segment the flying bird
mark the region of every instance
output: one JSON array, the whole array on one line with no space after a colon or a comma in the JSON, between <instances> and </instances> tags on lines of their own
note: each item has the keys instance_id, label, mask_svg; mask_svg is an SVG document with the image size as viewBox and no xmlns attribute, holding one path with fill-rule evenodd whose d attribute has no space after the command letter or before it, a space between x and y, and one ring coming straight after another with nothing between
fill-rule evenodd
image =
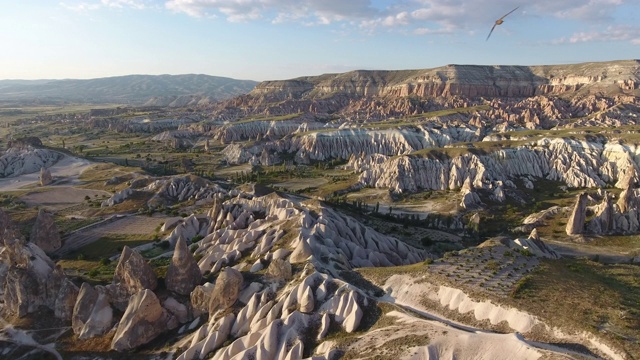
<instances>
[{"instance_id":1,"label":"flying bird","mask_svg":"<svg viewBox=\"0 0 640 360\"><path fill-rule=\"evenodd\" d=\"M519 6L517 7L503 16L497 20L495 22L489 34L486 39L487 42L489 38L494 30L496 26L503 24L504 20L503 19L515 11L519 8Z\"/></svg>"}]
</instances>

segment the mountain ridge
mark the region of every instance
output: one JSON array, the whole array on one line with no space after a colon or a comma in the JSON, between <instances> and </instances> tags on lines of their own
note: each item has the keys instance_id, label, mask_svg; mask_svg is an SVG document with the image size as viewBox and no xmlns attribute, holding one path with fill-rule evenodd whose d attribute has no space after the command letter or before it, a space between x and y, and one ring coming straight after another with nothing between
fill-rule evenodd
<instances>
[{"instance_id":1,"label":"mountain ridge","mask_svg":"<svg viewBox=\"0 0 640 360\"><path fill-rule=\"evenodd\" d=\"M228 98L249 92L258 83L251 80L240 80L224 77L199 74L186 74L182 75L129 75L90 79L70 79L46 81L36 80L32 83L20 80L0 80L0 100L11 101L40 100L50 100L64 102L87 102L104 103L108 102L138 104L142 104L153 98L174 97L189 95L198 95L207 97L217 100Z\"/></svg>"},{"instance_id":2,"label":"mountain ridge","mask_svg":"<svg viewBox=\"0 0 640 360\"><path fill-rule=\"evenodd\" d=\"M640 59L600 62L591 62L574 64L525 66L517 65L463 65L451 64L435 68L407 70L358 70L342 73L299 77L287 80L264 81L258 84L250 94L256 96L267 94L278 90L285 93L285 97L292 95L307 95L312 98L319 97L332 92L349 92L363 96L384 96L388 95L403 96L414 94L420 96L446 96L453 95L472 96L476 95L505 96L531 96L548 93L572 91L579 87L612 79L613 84L623 84L626 80L634 83L623 85L637 90L640 80ZM480 88L476 94L467 86L485 86L484 92ZM521 88L509 93L508 86Z\"/></svg>"}]
</instances>

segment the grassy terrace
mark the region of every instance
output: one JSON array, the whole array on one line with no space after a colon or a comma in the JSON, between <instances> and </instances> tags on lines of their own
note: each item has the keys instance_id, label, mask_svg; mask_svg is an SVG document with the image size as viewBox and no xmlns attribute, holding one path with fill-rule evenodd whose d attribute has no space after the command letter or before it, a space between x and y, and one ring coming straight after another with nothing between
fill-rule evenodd
<instances>
[{"instance_id":1,"label":"grassy terrace","mask_svg":"<svg viewBox=\"0 0 640 360\"><path fill-rule=\"evenodd\" d=\"M539 269L530 274L526 283L519 287L518 293L512 298L505 298L510 304L544 318L550 325L570 329L582 330L603 335L631 354L640 354L640 347L638 340L640 333L640 267L626 264L606 265L580 259L565 259L556 261L544 260Z\"/></svg>"},{"instance_id":2,"label":"grassy terrace","mask_svg":"<svg viewBox=\"0 0 640 360\"><path fill-rule=\"evenodd\" d=\"M413 126L418 125L427 121L431 118L438 117L447 116L456 114L471 113L479 111L485 111L490 109L489 105L480 105L476 106L441 110L408 116L397 119L391 119L363 124L356 129L361 130L381 130L405 126ZM333 128L321 129L312 130L297 134L295 136L303 136L315 133L321 133L337 131L339 129Z\"/></svg>"},{"instance_id":3,"label":"grassy terrace","mask_svg":"<svg viewBox=\"0 0 640 360\"><path fill-rule=\"evenodd\" d=\"M255 122L278 121L282 121L291 120L296 118L303 114L301 113L294 113L296 114L291 114L279 116L274 116L270 117L266 116L262 117L253 117L246 119L235 121L230 124L234 125L250 123Z\"/></svg>"}]
</instances>

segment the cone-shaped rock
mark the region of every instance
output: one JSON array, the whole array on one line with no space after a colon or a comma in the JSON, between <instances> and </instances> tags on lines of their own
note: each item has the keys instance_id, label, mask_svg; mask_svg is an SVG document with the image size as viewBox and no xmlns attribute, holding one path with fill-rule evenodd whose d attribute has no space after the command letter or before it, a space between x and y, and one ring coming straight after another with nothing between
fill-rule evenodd
<instances>
[{"instance_id":1,"label":"cone-shaped rock","mask_svg":"<svg viewBox=\"0 0 640 360\"><path fill-rule=\"evenodd\" d=\"M14 225L12 221L8 215L0 208L0 246L4 245L6 240L11 241L15 239L21 239L22 236Z\"/></svg>"},{"instance_id":2,"label":"cone-shaped rock","mask_svg":"<svg viewBox=\"0 0 640 360\"><path fill-rule=\"evenodd\" d=\"M45 253L49 254L59 249L62 244L58 229L54 222L53 216L42 209L40 209L37 217L31 232L30 241L42 249Z\"/></svg>"},{"instance_id":3,"label":"cone-shaped rock","mask_svg":"<svg viewBox=\"0 0 640 360\"><path fill-rule=\"evenodd\" d=\"M634 204L635 196L634 188L635 182L635 170L632 166L627 172L623 181L624 185L624 189L619 198L617 204L619 208L621 213L626 213L632 208L636 207L636 204Z\"/></svg>"},{"instance_id":4,"label":"cone-shaped rock","mask_svg":"<svg viewBox=\"0 0 640 360\"><path fill-rule=\"evenodd\" d=\"M196 286L200 284L202 276L200 269L198 265L186 244L185 240L183 238L179 238L173 255L171 264L169 266L165 280L167 289L176 293L183 295L188 295L193 291Z\"/></svg>"},{"instance_id":5,"label":"cone-shaped rock","mask_svg":"<svg viewBox=\"0 0 640 360\"><path fill-rule=\"evenodd\" d=\"M99 293L90 315L79 334L79 339L85 339L105 334L112 328L113 318L113 310L108 300L106 293L98 292Z\"/></svg>"},{"instance_id":6,"label":"cone-shaped rock","mask_svg":"<svg viewBox=\"0 0 640 360\"><path fill-rule=\"evenodd\" d=\"M51 184L53 180L52 177L51 173L48 168L47 170L45 167L41 167L40 172L39 178L39 182L40 186L45 186Z\"/></svg>"},{"instance_id":7,"label":"cone-shaped rock","mask_svg":"<svg viewBox=\"0 0 640 360\"><path fill-rule=\"evenodd\" d=\"M75 334L80 334L85 324L89 318L98 297L98 293L90 284L85 282L81 286L73 311L72 320L72 328Z\"/></svg>"},{"instance_id":8,"label":"cone-shaped rock","mask_svg":"<svg viewBox=\"0 0 640 360\"><path fill-rule=\"evenodd\" d=\"M566 226L566 231L567 235L571 235L582 234L586 217L586 211L588 195L586 193L582 193L577 196L577 201L572 213Z\"/></svg>"},{"instance_id":9,"label":"cone-shaped rock","mask_svg":"<svg viewBox=\"0 0 640 360\"><path fill-rule=\"evenodd\" d=\"M162 307L158 298L151 290L145 288L131 297L129 304L116 330L111 346L115 351L126 351L147 343L155 338L163 332L176 327L178 325L177 320Z\"/></svg>"},{"instance_id":10,"label":"cone-shaped rock","mask_svg":"<svg viewBox=\"0 0 640 360\"><path fill-rule=\"evenodd\" d=\"M113 279L113 283L106 287L109 293L112 304L122 312L127 308L129 299L133 294L145 289L155 290L157 286L157 278L152 268L139 253L125 246L115 270Z\"/></svg>"},{"instance_id":11,"label":"cone-shaped rock","mask_svg":"<svg viewBox=\"0 0 640 360\"><path fill-rule=\"evenodd\" d=\"M125 246L119 260L114 273L113 283L122 286L128 291L130 295L134 294L144 289L156 290L157 284L157 278L152 268L138 252L134 251L127 246Z\"/></svg>"},{"instance_id":12,"label":"cone-shaped rock","mask_svg":"<svg viewBox=\"0 0 640 360\"><path fill-rule=\"evenodd\" d=\"M209 312L210 316L219 310L223 310L228 308L234 304L238 298L243 285L244 280L242 274L238 271L232 268L227 267L219 273L211 296L211 300L209 306Z\"/></svg>"}]
</instances>

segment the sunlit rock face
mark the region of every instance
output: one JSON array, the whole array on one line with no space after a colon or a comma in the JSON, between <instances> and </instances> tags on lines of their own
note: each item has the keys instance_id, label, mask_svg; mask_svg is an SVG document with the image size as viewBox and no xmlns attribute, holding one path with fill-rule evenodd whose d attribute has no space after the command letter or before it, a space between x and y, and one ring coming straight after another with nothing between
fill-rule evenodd
<instances>
[{"instance_id":1,"label":"sunlit rock face","mask_svg":"<svg viewBox=\"0 0 640 360\"><path fill-rule=\"evenodd\" d=\"M5 177L13 177L21 175L39 172L43 168L49 168L60 160L64 155L51 150L32 147L31 145L25 147L12 147L5 151L0 157L0 178Z\"/></svg>"},{"instance_id":2,"label":"sunlit rock face","mask_svg":"<svg viewBox=\"0 0 640 360\"><path fill-rule=\"evenodd\" d=\"M458 189L468 180L476 188L491 188L496 181L504 182L514 179L524 179L532 186L536 185L531 179L545 179L563 182L569 187L582 188L594 188L612 184L622 188L625 176L631 170L635 171L638 166L632 159L636 158L638 150L634 147L623 147L615 143L603 143L562 139L541 139L531 143L508 149L499 149L487 154L476 155L471 153L453 157L433 158L425 158L417 156L407 156L393 157L380 155L358 156L352 157L347 166L360 174L360 181L363 185L390 189L396 192L414 192L424 190L435 190Z\"/></svg>"},{"instance_id":3,"label":"sunlit rock face","mask_svg":"<svg viewBox=\"0 0 640 360\"><path fill-rule=\"evenodd\" d=\"M61 247L62 243L61 237L52 215L42 209L40 209L37 217L32 229L30 237L30 241L42 249L45 253L50 254L57 250Z\"/></svg>"},{"instance_id":4,"label":"sunlit rock face","mask_svg":"<svg viewBox=\"0 0 640 360\"><path fill-rule=\"evenodd\" d=\"M61 267L55 265L42 249L32 242L26 242L24 238L17 230L4 211L0 210L0 223L3 227L0 231L0 295L3 300L0 310L3 314L10 316L23 317L39 310L43 306L52 310L57 318L64 320L70 320L78 292L78 288L65 275Z\"/></svg>"}]
</instances>

